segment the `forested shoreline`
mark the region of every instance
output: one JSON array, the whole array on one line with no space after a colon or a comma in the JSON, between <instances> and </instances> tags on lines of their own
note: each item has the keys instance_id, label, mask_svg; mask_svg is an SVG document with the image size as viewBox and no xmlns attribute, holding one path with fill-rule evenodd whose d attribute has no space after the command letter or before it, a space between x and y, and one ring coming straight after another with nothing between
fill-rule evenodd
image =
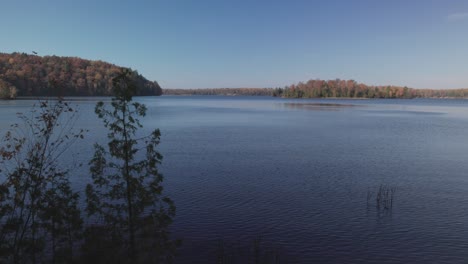
<instances>
[{"instance_id":1,"label":"forested shoreline","mask_svg":"<svg viewBox=\"0 0 468 264\"><path fill-rule=\"evenodd\" d=\"M40 56L23 53L0 53L0 98L7 99L14 99L18 96L112 96L112 79L124 68L107 62L87 60L76 57ZM317 79L299 83L280 88L214 88L192 89L162 89L156 81L149 81L133 69L132 77L138 88L138 95L144 96L149 95L211 95L234 96L271 96L289 98L398 98L402 99L419 98L468 98L468 89L417 89L404 86L382 86L368 85L351 80L323 80Z\"/></svg>"},{"instance_id":2,"label":"forested shoreline","mask_svg":"<svg viewBox=\"0 0 468 264\"><path fill-rule=\"evenodd\" d=\"M223 88L201 89L163 89L163 95L217 95L240 96L271 96L289 98L393 98L397 99L426 98L468 98L468 89L419 89L397 86L375 86L359 83L353 80L342 80L338 79L332 80L321 80L318 79L302 82L281 88Z\"/></svg>"},{"instance_id":3,"label":"forested shoreline","mask_svg":"<svg viewBox=\"0 0 468 264\"><path fill-rule=\"evenodd\" d=\"M125 68L107 62L87 60L76 57L43 56L32 55L24 53L0 53L0 98L9 99L13 99L17 96L112 96L112 79ZM136 71L132 70L132 78L138 89L138 95L162 95L162 89L156 81L150 81L145 78Z\"/></svg>"},{"instance_id":4,"label":"forested shoreline","mask_svg":"<svg viewBox=\"0 0 468 264\"><path fill-rule=\"evenodd\" d=\"M163 89L163 94L166 95L213 95L234 96L273 96L274 89L270 88L201 88L199 89Z\"/></svg>"}]
</instances>

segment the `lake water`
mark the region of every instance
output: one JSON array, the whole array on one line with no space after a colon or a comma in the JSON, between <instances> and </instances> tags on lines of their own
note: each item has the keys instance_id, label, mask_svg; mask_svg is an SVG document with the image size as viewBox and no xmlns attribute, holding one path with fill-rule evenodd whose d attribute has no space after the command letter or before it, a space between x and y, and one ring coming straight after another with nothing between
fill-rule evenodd
<instances>
[{"instance_id":1,"label":"lake water","mask_svg":"<svg viewBox=\"0 0 468 264\"><path fill-rule=\"evenodd\" d=\"M186 97L164 96L136 98L148 106L148 115L142 120L146 131L160 127L162 134L160 151L164 156L161 170L165 176L165 191L177 204L177 215L173 226L174 236L184 240L177 263L216 263L219 240L224 240L227 253L251 245L253 240L260 237L263 252L275 251L285 263L468 263L468 100L352 100L284 99L265 97ZM105 130L92 112L97 98L91 99L73 99L81 111L76 127L90 129L85 142L74 146L74 162L86 162L91 158L92 142L105 140ZM15 120L14 113L27 110L34 101L19 100L15 101L0 101L0 131ZM392 210L376 209L375 198L367 199L368 193L376 193L380 185L395 188ZM82 188L90 179L84 170L77 172L73 179L75 188Z\"/></svg>"}]
</instances>

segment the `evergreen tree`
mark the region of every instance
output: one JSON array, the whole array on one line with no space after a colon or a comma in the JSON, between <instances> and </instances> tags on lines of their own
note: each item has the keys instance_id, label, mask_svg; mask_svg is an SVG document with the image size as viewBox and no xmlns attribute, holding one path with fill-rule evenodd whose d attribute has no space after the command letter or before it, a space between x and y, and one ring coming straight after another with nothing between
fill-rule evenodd
<instances>
[{"instance_id":1,"label":"evergreen tree","mask_svg":"<svg viewBox=\"0 0 468 264\"><path fill-rule=\"evenodd\" d=\"M98 102L94 111L109 130L107 147L95 143L95 153L90 162L90 170L93 182L86 187L87 204L87 211L90 216L96 216L101 222L89 228L84 247L87 257L102 262L116 261L120 262L125 261L133 263L144 262L162 263L171 262L177 242L169 239L169 227L175 214L175 206L171 199L162 196L163 189L162 185L163 177L157 169L163 158L156 148L160 140L160 132L157 128L149 136L137 137L137 130L142 127L138 118L145 116L146 110L145 105L132 101L132 97L137 93L137 86L133 83L132 72L125 70L113 79L114 96L109 110L102 102ZM99 255L92 253L99 251Z\"/></svg>"}]
</instances>

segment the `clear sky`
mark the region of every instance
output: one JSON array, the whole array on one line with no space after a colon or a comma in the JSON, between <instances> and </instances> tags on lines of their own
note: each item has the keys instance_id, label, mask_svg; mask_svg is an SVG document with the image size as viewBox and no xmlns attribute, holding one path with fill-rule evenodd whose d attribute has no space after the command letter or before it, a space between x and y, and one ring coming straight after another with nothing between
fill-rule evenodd
<instances>
[{"instance_id":1,"label":"clear sky","mask_svg":"<svg viewBox=\"0 0 468 264\"><path fill-rule=\"evenodd\" d=\"M37 52L41 55L76 56L89 59L106 61L135 69L149 79L158 81L163 88L238 87L278 87L312 79L353 79L359 82L380 85L405 85L416 88L468 88L468 1L462 0L263 0L149 0L145 1L91 0L0 0L0 52Z\"/></svg>"}]
</instances>

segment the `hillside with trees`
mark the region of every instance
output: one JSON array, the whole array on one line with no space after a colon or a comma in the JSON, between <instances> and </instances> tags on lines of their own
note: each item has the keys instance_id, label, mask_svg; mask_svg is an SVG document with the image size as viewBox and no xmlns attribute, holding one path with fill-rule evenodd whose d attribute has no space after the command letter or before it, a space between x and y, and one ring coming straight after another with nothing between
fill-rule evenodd
<instances>
[{"instance_id":1,"label":"hillside with trees","mask_svg":"<svg viewBox=\"0 0 468 264\"><path fill-rule=\"evenodd\" d=\"M0 53L0 98L13 98L17 96L102 96L112 95L112 79L125 68L107 62L87 60L75 57L44 56L44 57L22 53L11 53L13 54ZM132 77L138 88L138 95L162 95L162 89L156 81L150 81L145 78L136 71L132 71Z\"/></svg>"},{"instance_id":2,"label":"hillside with trees","mask_svg":"<svg viewBox=\"0 0 468 264\"><path fill-rule=\"evenodd\" d=\"M17 94L17 92L16 87L11 84L11 83L4 81L1 78L0 80L0 99L15 99Z\"/></svg>"}]
</instances>

